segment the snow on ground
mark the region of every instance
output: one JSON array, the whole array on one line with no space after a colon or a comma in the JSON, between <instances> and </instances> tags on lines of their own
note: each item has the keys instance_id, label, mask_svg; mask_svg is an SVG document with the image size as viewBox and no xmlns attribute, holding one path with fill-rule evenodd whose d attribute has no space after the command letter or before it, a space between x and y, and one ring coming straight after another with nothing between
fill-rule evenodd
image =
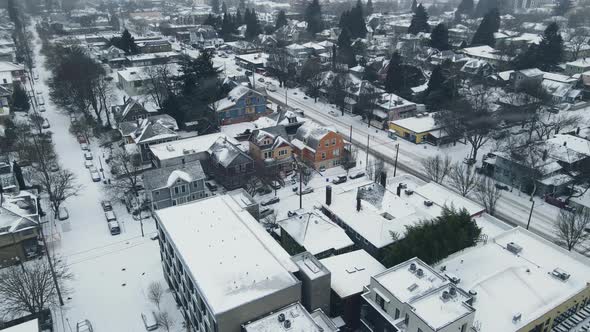
<instances>
[{"instance_id":1,"label":"snow on ground","mask_svg":"<svg viewBox=\"0 0 590 332\"><path fill-rule=\"evenodd\" d=\"M153 220L145 218L143 222L145 237L141 236L140 223L132 218L121 203L113 201L114 210L121 224L122 234L111 236L99 201L107 198L102 182L92 182L89 172L84 166L83 152L75 138L69 132L69 118L51 102L46 81L49 77L49 72L43 67L44 57L39 54L40 44L36 42L34 52L40 78L35 85L35 90L41 91L45 98L47 111L42 115L50 121L56 151L60 164L74 172L77 178L77 183L84 187L78 196L68 199L65 203L71 217L65 221L51 221L46 226L50 251L64 258L75 278L66 286L72 291L65 299L65 306L54 311L57 332L73 331L78 320L89 319L97 331L145 331L140 315L141 311L148 312L156 309L148 301L145 295L147 286L153 281L159 281L166 288L160 263L158 242L149 239L156 232ZM176 321L176 326L173 331L181 331L181 316L170 293L167 292L161 307L170 313ZM94 141L90 144L94 157L93 163L99 168L101 161L105 170L104 175L110 175L102 153ZM38 38L37 33L33 31L34 39Z\"/></svg>"}]
</instances>

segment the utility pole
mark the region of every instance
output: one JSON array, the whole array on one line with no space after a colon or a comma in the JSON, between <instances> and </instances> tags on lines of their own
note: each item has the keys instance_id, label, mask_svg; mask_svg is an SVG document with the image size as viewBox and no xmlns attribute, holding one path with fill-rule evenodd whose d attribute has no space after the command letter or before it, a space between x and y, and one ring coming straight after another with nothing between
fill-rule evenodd
<instances>
[{"instance_id":1,"label":"utility pole","mask_svg":"<svg viewBox=\"0 0 590 332\"><path fill-rule=\"evenodd\" d=\"M535 203L534 199L533 199L529 215L527 224L526 229L528 230L529 228L532 216L532 214Z\"/></svg>"},{"instance_id":2,"label":"utility pole","mask_svg":"<svg viewBox=\"0 0 590 332\"><path fill-rule=\"evenodd\" d=\"M288 106L288 102L287 104L288 98L287 91L288 89L286 85L286 83L284 83L285 91L285 105Z\"/></svg>"},{"instance_id":3,"label":"utility pole","mask_svg":"<svg viewBox=\"0 0 590 332\"><path fill-rule=\"evenodd\" d=\"M349 139L350 144L352 144L352 135L353 127L351 124L350 128L350 132Z\"/></svg>"},{"instance_id":4,"label":"utility pole","mask_svg":"<svg viewBox=\"0 0 590 332\"><path fill-rule=\"evenodd\" d=\"M399 142L396 146L396 154L394 166L394 176L393 174L394 178L396 175L397 165L399 150Z\"/></svg>"},{"instance_id":5,"label":"utility pole","mask_svg":"<svg viewBox=\"0 0 590 332\"><path fill-rule=\"evenodd\" d=\"M366 169L368 169L368 163L369 151L369 147L370 135L367 135L367 139L366 154Z\"/></svg>"},{"instance_id":6,"label":"utility pole","mask_svg":"<svg viewBox=\"0 0 590 332\"><path fill-rule=\"evenodd\" d=\"M303 169L298 164L299 174L299 206L301 210L302 208L302 187L303 173Z\"/></svg>"},{"instance_id":7,"label":"utility pole","mask_svg":"<svg viewBox=\"0 0 590 332\"><path fill-rule=\"evenodd\" d=\"M40 231L43 244L44 247L46 251L46 254L52 277L60 305L60 306L64 306L64 303L59 285L52 260L51 259L49 251L44 234L42 225L39 221L38 224Z\"/></svg>"}]
</instances>

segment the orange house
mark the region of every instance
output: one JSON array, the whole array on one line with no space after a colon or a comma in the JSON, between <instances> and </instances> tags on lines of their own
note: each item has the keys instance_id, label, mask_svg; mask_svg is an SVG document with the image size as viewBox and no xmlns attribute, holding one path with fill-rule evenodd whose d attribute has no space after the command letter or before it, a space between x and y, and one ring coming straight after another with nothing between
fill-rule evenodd
<instances>
[{"instance_id":1,"label":"orange house","mask_svg":"<svg viewBox=\"0 0 590 332\"><path fill-rule=\"evenodd\" d=\"M311 124L306 124L298 129L294 139L291 142L295 153L307 164L312 166L317 170L321 170L337 166L341 164L346 153L345 146L345 142L340 134L331 129L325 127L315 126Z\"/></svg>"},{"instance_id":2,"label":"orange house","mask_svg":"<svg viewBox=\"0 0 590 332\"><path fill-rule=\"evenodd\" d=\"M251 156L255 161L256 165L261 168L264 168L277 174L285 174L292 169L292 147L288 140L287 132L283 126L276 126L266 128L253 130L249 140L249 151Z\"/></svg>"}]
</instances>

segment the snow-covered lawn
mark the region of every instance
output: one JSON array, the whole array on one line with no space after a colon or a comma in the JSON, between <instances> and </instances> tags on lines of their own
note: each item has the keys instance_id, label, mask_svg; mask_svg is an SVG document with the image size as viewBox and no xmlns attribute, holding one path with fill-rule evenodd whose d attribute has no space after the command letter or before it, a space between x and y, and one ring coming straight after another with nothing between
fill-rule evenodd
<instances>
[{"instance_id":1,"label":"snow-covered lawn","mask_svg":"<svg viewBox=\"0 0 590 332\"><path fill-rule=\"evenodd\" d=\"M62 167L72 170L77 178L77 183L83 186L78 196L69 199L64 203L69 211L69 219L62 221L52 221L46 224L45 231L48 235L49 251L65 259L75 279L67 285L71 291L66 298L64 307L54 309L57 332L72 332L78 320L89 319L97 331L146 331L139 314L143 312L148 312L157 309L146 299L146 290L151 281L158 281L167 289L161 268L158 243L149 238L155 234L155 225L153 219L143 219L145 237L141 236L140 223L132 218L121 203L113 201L114 210L121 225L122 234L111 236L100 204L101 200L108 199L102 182L92 182L89 171L84 166L83 152L75 137L69 133L69 117L58 109L50 100L46 81L50 75L43 66L44 57L39 54L41 44L35 43L34 53L40 78L35 85L35 91L41 91L45 97L47 111L42 115L49 120L58 159ZM172 315L176 321L175 331L181 331L181 318L171 294L167 292L160 307ZM104 168L106 178L110 176L103 154L94 141L90 145L96 168L100 168L100 159ZM34 31L35 39L39 38Z\"/></svg>"}]
</instances>

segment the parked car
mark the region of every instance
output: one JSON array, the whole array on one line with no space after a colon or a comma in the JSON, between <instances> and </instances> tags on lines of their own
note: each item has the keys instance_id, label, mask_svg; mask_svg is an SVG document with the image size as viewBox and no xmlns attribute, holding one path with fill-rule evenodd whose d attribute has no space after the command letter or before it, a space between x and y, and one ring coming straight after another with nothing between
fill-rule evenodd
<instances>
[{"instance_id":1,"label":"parked car","mask_svg":"<svg viewBox=\"0 0 590 332\"><path fill-rule=\"evenodd\" d=\"M81 143L80 146L83 151L89 151L89 147L87 143Z\"/></svg>"},{"instance_id":2,"label":"parked car","mask_svg":"<svg viewBox=\"0 0 590 332\"><path fill-rule=\"evenodd\" d=\"M259 218L264 218L274 213L274 209L270 208L263 208L265 209L261 209L259 213Z\"/></svg>"},{"instance_id":3,"label":"parked car","mask_svg":"<svg viewBox=\"0 0 590 332\"><path fill-rule=\"evenodd\" d=\"M113 222L108 222L109 232L110 230L111 235L117 235L121 233L120 226L118 222L119 221L111 221Z\"/></svg>"},{"instance_id":4,"label":"parked car","mask_svg":"<svg viewBox=\"0 0 590 332\"><path fill-rule=\"evenodd\" d=\"M91 176L93 182L99 182L101 181L101 177L99 173L99 172L96 171L92 171L90 172Z\"/></svg>"},{"instance_id":5,"label":"parked car","mask_svg":"<svg viewBox=\"0 0 590 332\"><path fill-rule=\"evenodd\" d=\"M93 158L92 152L85 152L84 155L85 160L92 160Z\"/></svg>"},{"instance_id":6,"label":"parked car","mask_svg":"<svg viewBox=\"0 0 590 332\"><path fill-rule=\"evenodd\" d=\"M261 77L257 79L259 80L257 81L261 82L265 82L264 78L262 77Z\"/></svg>"},{"instance_id":7,"label":"parked car","mask_svg":"<svg viewBox=\"0 0 590 332\"><path fill-rule=\"evenodd\" d=\"M507 185L499 183L496 183L495 186L497 189L504 190L509 190L509 187Z\"/></svg>"},{"instance_id":8,"label":"parked car","mask_svg":"<svg viewBox=\"0 0 590 332\"><path fill-rule=\"evenodd\" d=\"M363 171L356 171L358 172L354 172L349 175L350 180L351 179L355 179L360 178L364 176L365 176L365 172Z\"/></svg>"},{"instance_id":9,"label":"parked car","mask_svg":"<svg viewBox=\"0 0 590 332\"><path fill-rule=\"evenodd\" d=\"M40 113L41 112L45 112L46 110L45 106L41 105L40 105L38 109Z\"/></svg>"},{"instance_id":10,"label":"parked car","mask_svg":"<svg viewBox=\"0 0 590 332\"><path fill-rule=\"evenodd\" d=\"M218 186L215 184L211 182L206 182L205 184L208 189L212 192L216 191L218 190Z\"/></svg>"},{"instance_id":11,"label":"parked car","mask_svg":"<svg viewBox=\"0 0 590 332\"><path fill-rule=\"evenodd\" d=\"M342 175L344 176L339 176L332 180L333 185L334 184L338 184L343 183L347 181L347 179L346 175Z\"/></svg>"},{"instance_id":12,"label":"parked car","mask_svg":"<svg viewBox=\"0 0 590 332\"><path fill-rule=\"evenodd\" d=\"M114 211L110 210L109 210L104 213L107 222L117 221L116 215L115 215ZM104 210L104 207L103 208Z\"/></svg>"},{"instance_id":13,"label":"parked car","mask_svg":"<svg viewBox=\"0 0 590 332\"><path fill-rule=\"evenodd\" d=\"M45 103L44 97L42 95L38 95L37 98L37 104L40 105L44 105Z\"/></svg>"},{"instance_id":14,"label":"parked car","mask_svg":"<svg viewBox=\"0 0 590 332\"><path fill-rule=\"evenodd\" d=\"M49 121L45 118L42 124L42 128L45 129L46 129L50 128L50 124Z\"/></svg>"},{"instance_id":15,"label":"parked car","mask_svg":"<svg viewBox=\"0 0 590 332\"><path fill-rule=\"evenodd\" d=\"M271 188L277 190L281 188L281 186L280 182L275 180L270 183Z\"/></svg>"},{"instance_id":16,"label":"parked car","mask_svg":"<svg viewBox=\"0 0 590 332\"><path fill-rule=\"evenodd\" d=\"M77 139L80 144L87 143L87 142L86 138L82 135L78 135L77 138Z\"/></svg>"},{"instance_id":17,"label":"parked car","mask_svg":"<svg viewBox=\"0 0 590 332\"><path fill-rule=\"evenodd\" d=\"M278 197L274 197L270 198L261 202L261 205L264 206L271 205L276 203L280 201L280 198Z\"/></svg>"},{"instance_id":18,"label":"parked car","mask_svg":"<svg viewBox=\"0 0 590 332\"><path fill-rule=\"evenodd\" d=\"M112 206L111 202L107 200L103 200L102 202L101 200L101 205L104 212L111 211L112 211Z\"/></svg>"},{"instance_id":19,"label":"parked car","mask_svg":"<svg viewBox=\"0 0 590 332\"><path fill-rule=\"evenodd\" d=\"M267 90L272 92L276 92L276 87L274 85L270 84L269 83L266 87Z\"/></svg>"},{"instance_id":20,"label":"parked car","mask_svg":"<svg viewBox=\"0 0 590 332\"><path fill-rule=\"evenodd\" d=\"M58 219L61 220L65 220L69 218L69 214L67 208L63 206L60 206L58 212Z\"/></svg>"},{"instance_id":21,"label":"parked car","mask_svg":"<svg viewBox=\"0 0 590 332\"><path fill-rule=\"evenodd\" d=\"M314 189L311 187L306 187L308 188L304 188L301 192L301 195L304 195L314 192Z\"/></svg>"},{"instance_id":22,"label":"parked car","mask_svg":"<svg viewBox=\"0 0 590 332\"><path fill-rule=\"evenodd\" d=\"M272 192L272 190L269 186L263 185L257 189L257 192L261 195L263 195L268 194Z\"/></svg>"},{"instance_id":23,"label":"parked car","mask_svg":"<svg viewBox=\"0 0 590 332\"><path fill-rule=\"evenodd\" d=\"M86 319L78 322L77 321L76 327L76 331L79 332L93 332L93 329L91 324L89 320Z\"/></svg>"},{"instance_id":24,"label":"parked car","mask_svg":"<svg viewBox=\"0 0 590 332\"><path fill-rule=\"evenodd\" d=\"M89 160L85 160L84 164L85 168L93 168L94 166L93 162Z\"/></svg>"},{"instance_id":25,"label":"parked car","mask_svg":"<svg viewBox=\"0 0 590 332\"><path fill-rule=\"evenodd\" d=\"M159 329L158 328L158 324L153 311L147 314L141 313L141 317L145 327L147 331L151 331Z\"/></svg>"},{"instance_id":26,"label":"parked car","mask_svg":"<svg viewBox=\"0 0 590 332\"><path fill-rule=\"evenodd\" d=\"M331 110L332 111L330 111L327 113L335 117L337 117L340 115L336 112Z\"/></svg>"}]
</instances>

